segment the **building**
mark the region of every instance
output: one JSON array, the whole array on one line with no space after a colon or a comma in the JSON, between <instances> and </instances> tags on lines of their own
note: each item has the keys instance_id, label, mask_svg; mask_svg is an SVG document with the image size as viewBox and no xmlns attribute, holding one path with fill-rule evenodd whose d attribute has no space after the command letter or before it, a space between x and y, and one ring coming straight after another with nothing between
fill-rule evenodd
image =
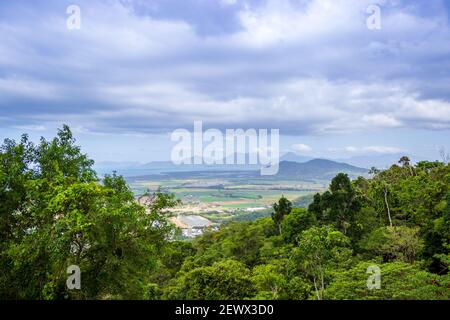
<instances>
[{"instance_id":1,"label":"building","mask_svg":"<svg viewBox=\"0 0 450 320\"><path fill-rule=\"evenodd\" d=\"M191 238L202 235L205 229L210 227L217 228L217 225L209 220L201 216L195 215L179 215L168 219L173 223L179 228L181 229L183 236Z\"/></svg>"}]
</instances>

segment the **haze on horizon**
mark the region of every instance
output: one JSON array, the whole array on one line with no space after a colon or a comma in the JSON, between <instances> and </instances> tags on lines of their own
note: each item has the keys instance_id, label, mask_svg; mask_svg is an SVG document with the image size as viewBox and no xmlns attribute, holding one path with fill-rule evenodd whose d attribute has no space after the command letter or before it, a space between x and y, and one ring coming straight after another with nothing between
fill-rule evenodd
<instances>
[{"instance_id":1,"label":"haze on horizon","mask_svg":"<svg viewBox=\"0 0 450 320\"><path fill-rule=\"evenodd\" d=\"M402 153L433 160L439 158L440 147L450 151L450 6L448 1L328 0L178 0L25 1L0 2L0 138L17 138L25 131L35 140L40 136L51 137L64 122L70 125L84 151L97 161L119 161L146 162L170 159L170 133L177 128L192 129L194 121L201 120L207 128L227 129L280 128L282 153L293 151L305 156L339 159L361 156L383 157ZM381 7L381 30L369 30L366 25L368 6L375 3ZM81 8L81 30L68 30L66 9L73 3Z\"/></svg>"}]
</instances>

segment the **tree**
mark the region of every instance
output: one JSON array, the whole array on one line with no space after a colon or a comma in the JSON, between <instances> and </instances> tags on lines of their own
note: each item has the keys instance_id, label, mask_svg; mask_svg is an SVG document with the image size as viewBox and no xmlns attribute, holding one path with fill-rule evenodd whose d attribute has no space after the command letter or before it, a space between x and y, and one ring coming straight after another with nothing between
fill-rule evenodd
<instances>
[{"instance_id":1,"label":"tree","mask_svg":"<svg viewBox=\"0 0 450 320\"><path fill-rule=\"evenodd\" d=\"M376 264L372 262L361 262L349 269L341 269L335 272L333 279L326 289L325 294L329 299L346 300L416 300L446 300L450 299L450 292L448 289L450 282L450 276L440 276L421 270L417 264L412 264L401 262L386 263L379 265L380 271L380 289L369 289L367 285L367 281L370 274L367 273L368 268Z\"/></svg>"},{"instance_id":2,"label":"tree","mask_svg":"<svg viewBox=\"0 0 450 320\"><path fill-rule=\"evenodd\" d=\"M318 299L449 299L450 231L450 164L424 161L412 166L408 158L384 171L373 171L370 179L361 177L352 181L344 174L339 174L332 180L328 191L315 195L308 210L296 208L283 196L275 205L273 215L253 221L224 223L218 231L209 230L191 242L175 241L177 232L167 218L171 214L167 209L179 203L174 196L158 189L146 207L140 206L123 178L115 174L105 176L100 182L92 167L93 162L76 145L70 129L65 126L53 140L42 139L36 146L24 135L20 141L6 140L0 149L0 296L4 299ZM79 266L82 273L82 290L66 290L67 268L70 264ZM367 267L378 265L381 269L381 290L367 288Z\"/></svg>"},{"instance_id":3,"label":"tree","mask_svg":"<svg viewBox=\"0 0 450 320\"><path fill-rule=\"evenodd\" d=\"M381 202L384 210L386 211L386 218L387 216L389 226L393 226L393 222L391 212L391 208L389 200L391 185L394 179L390 171L378 171L373 177L371 181L371 187L369 192L374 194L371 201L375 200L376 201L381 198ZM372 206L376 206L376 203L372 203Z\"/></svg>"},{"instance_id":4,"label":"tree","mask_svg":"<svg viewBox=\"0 0 450 320\"><path fill-rule=\"evenodd\" d=\"M75 145L75 140L69 127L65 124L62 129L58 130L57 136L49 142L42 137L39 145L35 150L35 157L34 162L37 168L40 177L49 181L53 181L60 176L64 177L64 182L68 184L76 182L90 182L98 180L95 172L92 167L95 161L88 158L86 154L81 153L81 148Z\"/></svg>"},{"instance_id":5,"label":"tree","mask_svg":"<svg viewBox=\"0 0 450 320\"><path fill-rule=\"evenodd\" d=\"M294 242L299 234L303 231L315 225L316 221L315 215L305 209L299 208L293 208L290 213L290 214L286 216L282 222L283 238L288 242Z\"/></svg>"},{"instance_id":6,"label":"tree","mask_svg":"<svg viewBox=\"0 0 450 320\"><path fill-rule=\"evenodd\" d=\"M195 250L191 242L181 241L170 241L165 247L160 258L161 266L155 274L155 281L162 283L166 282L175 276L176 274L181 268L184 262L188 257L192 257L195 253Z\"/></svg>"},{"instance_id":7,"label":"tree","mask_svg":"<svg viewBox=\"0 0 450 320\"><path fill-rule=\"evenodd\" d=\"M426 244L429 244L429 247L434 244L430 251L434 253L433 258L437 260L433 260L437 266L437 273L442 274L448 273L450 266L450 191L448 191L446 199L446 208L442 216L434 221L434 227L432 231L427 235L426 240Z\"/></svg>"},{"instance_id":8,"label":"tree","mask_svg":"<svg viewBox=\"0 0 450 320\"><path fill-rule=\"evenodd\" d=\"M347 174L339 173L332 181L330 185L330 190L321 195L317 194L314 198L313 202L308 209L316 215L318 221L324 224L332 223L335 227L337 229L343 233L353 236L358 232L358 227L355 222L356 213L362 208L362 202L351 183L351 182Z\"/></svg>"},{"instance_id":9,"label":"tree","mask_svg":"<svg viewBox=\"0 0 450 320\"><path fill-rule=\"evenodd\" d=\"M0 253L3 252L8 241L14 241L21 237L20 228L18 225L18 218L16 213L27 214L25 206L27 194L27 181L33 178L34 173L30 165L33 161L34 157L34 145L28 139L28 135L23 135L19 144L10 139L6 139L0 150L0 243Z\"/></svg>"},{"instance_id":10,"label":"tree","mask_svg":"<svg viewBox=\"0 0 450 320\"><path fill-rule=\"evenodd\" d=\"M257 292L256 298L263 299L278 299L282 296L287 284L285 279L276 265L268 264L260 265L255 267L252 272L252 281L255 288Z\"/></svg>"},{"instance_id":11,"label":"tree","mask_svg":"<svg viewBox=\"0 0 450 320\"><path fill-rule=\"evenodd\" d=\"M2 217L8 219L9 228L2 228L2 235L0 258L2 269L0 276L0 295L8 299L62 299L143 298L143 289L156 266L160 251L165 245L172 229L161 216L164 207L171 204L170 198L160 194L149 212L135 201L132 193L122 177L114 175L106 177L100 184L92 167L93 161L88 159L76 145L69 127L65 126L58 132L58 136L49 142L42 138L38 146L31 145L24 135L20 144L10 141L5 141L0 155L2 168L0 197L8 205L1 208ZM82 273L82 290L66 290L66 271L69 265L78 265Z\"/></svg>"},{"instance_id":12,"label":"tree","mask_svg":"<svg viewBox=\"0 0 450 320\"><path fill-rule=\"evenodd\" d=\"M293 251L294 259L298 264L303 272L305 272L312 280L317 300L322 300L324 297L325 284L326 278L332 268L339 266L344 267L349 261L351 256L350 241L344 234L328 226L322 227L313 227L302 232L297 241L299 246Z\"/></svg>"},{"instance_id":13,"label":"tree","mask_svg":"<svg viewBox=\"0 0 450 320\"><path fill-rule=\"evenodd\" d=\"M410 163L410 161L409 157L405 156L402 156L398 162L399 163L403 165L401 166L408 169L411 176L415 175L414 174L414 170Z\"/></svg>"},{"instance_id":14,"label":"tree","mask_svg":"<svg viewBox=\"0 0 450 320\"><path fill-rule=\"evenodd\" d=\"M168 299L208 300L238 300L252 297L254 294L254 289L252 285L250 271L242 263L235 260L225 260L215 263L211 266L202 266L180 274L165 290L164 297Z\"/></svg>"},{"instance_id":15,"label":"tree","mask_svg":"<svg viewBox=\"0 0 450 320\"><path fill-rule=\"evenodd\" d=\"M373 232L369 234L367 238L363 240L362 248L373 254L373 257L380 256L383 262L399 261L411 263L414 263L416 259L420 256L424 248L423 241L419 236L419 228L411 228L403 226L398 226L396 227L382 227L373 231Z\"/></svg>"},{"instance_id":16,"label":"tree","mask_svg":"<svg viewBox=\"0 0 450 320\"><path fill-rule=\"evenodd\" d=\"M278 203L273 204L273 208L274 212L272 214L272 218L278 228L280 236L281 234L281 228L282 228L281 224L284 217L290 213L292 208L292 204L288 199L283 196L279 199Z\"/></svg>"},{"instance_id":17,"label":"tree","mask_svg":"<svg viewBox=\"0 0 450 320\"><path fill-rule=\"evenodd\" d=\"M288 269L288 265L284 260L279 259L270 263L256 266L252 271L252 282L257 294L252 299L275 300L304 300L308 298L312 291L312 287L308 280L304 277L291 274Z\"/></svg>"}]
</instances>

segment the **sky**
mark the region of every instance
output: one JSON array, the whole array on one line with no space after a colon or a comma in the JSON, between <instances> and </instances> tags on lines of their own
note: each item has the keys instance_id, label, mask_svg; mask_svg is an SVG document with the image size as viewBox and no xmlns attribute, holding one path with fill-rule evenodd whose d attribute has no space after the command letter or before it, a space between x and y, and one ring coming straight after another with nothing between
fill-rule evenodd
<instances>
[{"instance_id":1,"label":"sky","mask_svg":"<svg viewBox=\"0 0 450 320\"><path fill-rule=\"evenodd\" d=\"M167 0L46 0L0 0L0 139L15 138L26 132L36 141L40 136L51 138L64 123L70 125L80 145L96 161L130 161L145 162L169 159L173 143L170 139L171 131L180 128L192 130L194 121L202 120L205 128L230 129L280 129L282 153L292 151L311 157L346 158L362 155L408 154L426 158L438 158L440 147L450 151L450 1L442 0ZM80 7L80 29L70 29L67 25L69 4ZM366 10L372 5L380 7L380 29L368 29L367 20L373 13Z\"/></svg>"}]
</instances>

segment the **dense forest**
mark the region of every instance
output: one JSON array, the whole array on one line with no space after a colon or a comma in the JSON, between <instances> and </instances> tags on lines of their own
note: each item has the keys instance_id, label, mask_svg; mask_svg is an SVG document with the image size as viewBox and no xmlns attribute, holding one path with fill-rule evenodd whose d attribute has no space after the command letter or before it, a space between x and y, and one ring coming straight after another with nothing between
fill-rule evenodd
<instances>
[{"instance_id":1,"label":"dense forest","mask_svg":"<svg viewBox=\"0 0 450 320\"><path fill-rule=\"evenodd\" d=\"M332 181L327 192L316 194L307 209L297 208L283 196L273 207L273 215L250 222L233 222L223 226L217 231L209 231L192 241L175 241L178 231L168 222L166 209L178 204L173 195L158 192L147 209L139 205L122 177L113 174L100 179L92 168L93 163L77 146L69 128L65 125L51 141L42 138L38 144L33 144L25 134L20 141L5 140L0 151L0 299L450 299L450 164L441 162L419 162L414 166L406 156L387 170L372 169L370 178L361 177L352 181L344 174L338 174ZM75 264L81 269L81 290L70 290L66 287L67 267ZM368 280L377 269L380 273L380 284L375 288L368 286Z\"/></svg>"}]
</instances>

